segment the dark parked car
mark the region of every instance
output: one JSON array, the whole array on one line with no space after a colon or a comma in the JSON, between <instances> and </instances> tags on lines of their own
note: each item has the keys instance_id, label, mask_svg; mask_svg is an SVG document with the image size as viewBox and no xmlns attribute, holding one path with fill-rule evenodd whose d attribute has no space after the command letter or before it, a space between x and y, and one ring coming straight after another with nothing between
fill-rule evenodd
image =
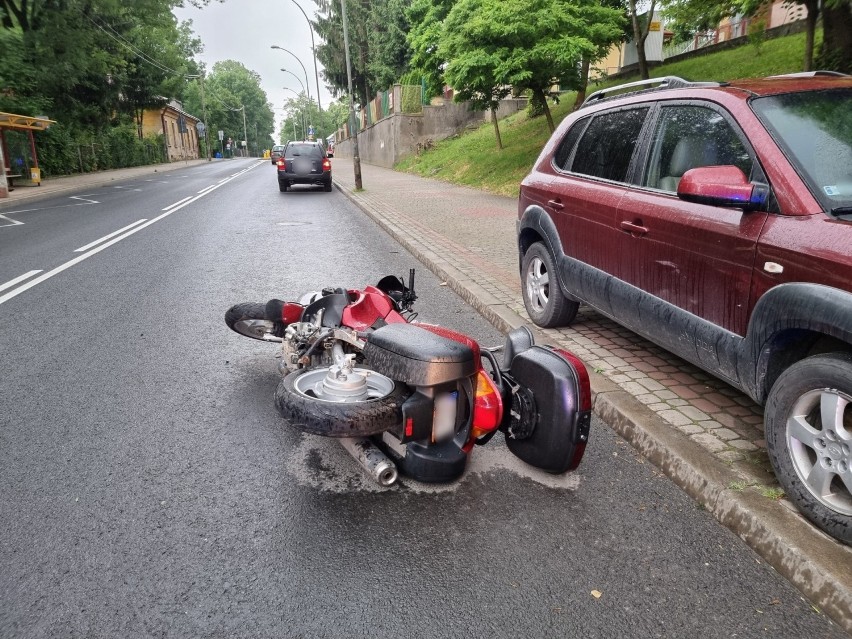
<instances>
[{"instance_id":1,"label":"dark parked car","mask_svg":"<svg viewBox=\"0 0 852 639\"><path fill-rule=\"evenodd\" d=\"M273 145L270 156L271 158L272 164L275 164L280 157L282 157L285 147L285 145Z\"/></svg>"},{"instance_id":2,"label":"dark parked car","mask_svg":"<svg viewBox=\"0 0 852 639\"><path fill-rule=\"evenodd\" d=\"M292 142L287 144L282 157L276 162L277 168L277 177L280 191L285 192L294 184L313 184L322 185L325 191L332 191L332 182L331 163L321 145L316 142Z\"/></svg>"},{"instance_id":3,"label":"dark parked car","mask_svg":"<svg viewBox=\"0 0 852 639\"><path fill-rule=\"evenodd\" d=\"M582 302L740 389L764 405L767 450L785 492L811 521L845 543L852 544L852 136L852 77L818 72L727 83L694 83L672 78L622 86L635 92L615 95L618 88L595 93L559 126L520 187L518 232L523 298L534 323L547 328L572 322Z\"/></svg>"}]
</instances>

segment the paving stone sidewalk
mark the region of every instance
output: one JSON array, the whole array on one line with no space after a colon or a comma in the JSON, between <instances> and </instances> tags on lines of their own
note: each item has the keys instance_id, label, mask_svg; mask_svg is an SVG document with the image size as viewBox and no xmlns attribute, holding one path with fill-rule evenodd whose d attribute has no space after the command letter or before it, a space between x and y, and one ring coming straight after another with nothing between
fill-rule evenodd
<instances>
[{"instance_id":1,"label":"paving stone sidewalk","mask_svg":"<svg viewBox=\"0 0 852 639\"><path fill-rule=\"evenodd\" d=\"M806 521L784 497L768 462L763 434L762 408L741 392L584 306L571 327L537 331L539 338L572 351L585 362L591 374L596 412L666 473L847 629L852 632L852 549L829 538ZM338 188L503 332L521 324L531 324L522 302L516 241L517 200L361 163L363 190L355 192L352 160L345 158L333 158L333 176Z\"/></svg>"}]
</instances>

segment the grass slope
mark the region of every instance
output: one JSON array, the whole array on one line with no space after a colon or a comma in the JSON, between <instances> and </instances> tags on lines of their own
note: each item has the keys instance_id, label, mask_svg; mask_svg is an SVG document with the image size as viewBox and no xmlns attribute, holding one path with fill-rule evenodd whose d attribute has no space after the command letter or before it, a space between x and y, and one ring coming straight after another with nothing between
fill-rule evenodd
<instances>
[{"instance_id":1,"label":"grass slope","mask_svg":"<svg viewBox=\"0 0 852 639\"><path fill-rule=\"evenodd\" d=\"M504 147L502 151L497 149L492 123L488 122L478 128L439 142L431 150L404 159L394 167L398 170L473 187L516 198L520 181L529 171L550 134L544 116L530 119L524 111L504 119L499 122ZM652 77L674 75L692 80L729 80L801 71L804 54L804 33L789 36L765 41L761 45L749 44L736 48L659 66L652 69ZM572 92L561 95L559 105L550 105L556 125L571 111L576 95ZM590 86L589 93L597 89L638 79L638 75L633 78L624 78ZM821 34L817 36L818 49Z\"/></svg>"}]
</instances>

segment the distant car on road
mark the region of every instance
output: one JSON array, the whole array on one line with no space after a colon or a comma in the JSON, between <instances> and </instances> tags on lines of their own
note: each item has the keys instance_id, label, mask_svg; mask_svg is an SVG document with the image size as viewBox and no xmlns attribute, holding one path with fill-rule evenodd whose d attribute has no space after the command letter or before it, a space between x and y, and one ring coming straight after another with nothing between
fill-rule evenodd
<instances>
[{"instance_id":1,"label":"distant car on road","mask_svg":"<svg viewBox=\"0 0 852 639\"><path fill-rule=\"evenodd\" d=\"M634 83L596 92L558 127L520 187L518 241L523 297L529 316L542 327L570 324L582 302L745 392L764 407L767 451L786 494L812 522L847 544L852 544L852 136L852 77L817 72L726 83L698 83L672 77Z\"/></svg>"},{"instance_id":2,"label":"distant car on road","mask_svg":"<svg viewBox=\"0 0 852 639\"><path fill-rule=\"evenodd\" d=\"M322 185L327 192L332 191L332 182L331 163L322 145L317 142L304 141L300 142L291 142L287 144L281 157L276 161L279 190L285 193L293 184L311 184Z\"/></svg>"},{"instance_id":3,"label":"distant car on road","mask_svg":"<svg viewBox=\"0 0 852 639\"><path fill-rule=\"evenodd\" d=\"M273 145L270 156L272 164L275 164L277 161L283 154L286 145Z\"/></svg>"}]
</instances>

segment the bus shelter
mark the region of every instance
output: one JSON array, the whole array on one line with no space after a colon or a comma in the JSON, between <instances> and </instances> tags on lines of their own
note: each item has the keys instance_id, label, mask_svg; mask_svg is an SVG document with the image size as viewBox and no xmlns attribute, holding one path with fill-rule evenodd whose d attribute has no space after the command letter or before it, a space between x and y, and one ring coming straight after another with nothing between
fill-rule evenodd
<instances>
[{"instance_id":1,"label":"bus shelter","mask_svg":"<svg viewBox=\"0 0 852 639\"><path fill-rule=\"evenodd\" d=\"M29 116L0 112L0 197L4 197L8 194L8 190L12 190L16 179L27 180L37 185L41 184L41 174L38 164L38 159L33 132L46 130L54 121L42 116Z\"/></svg>"}]
</instances>

